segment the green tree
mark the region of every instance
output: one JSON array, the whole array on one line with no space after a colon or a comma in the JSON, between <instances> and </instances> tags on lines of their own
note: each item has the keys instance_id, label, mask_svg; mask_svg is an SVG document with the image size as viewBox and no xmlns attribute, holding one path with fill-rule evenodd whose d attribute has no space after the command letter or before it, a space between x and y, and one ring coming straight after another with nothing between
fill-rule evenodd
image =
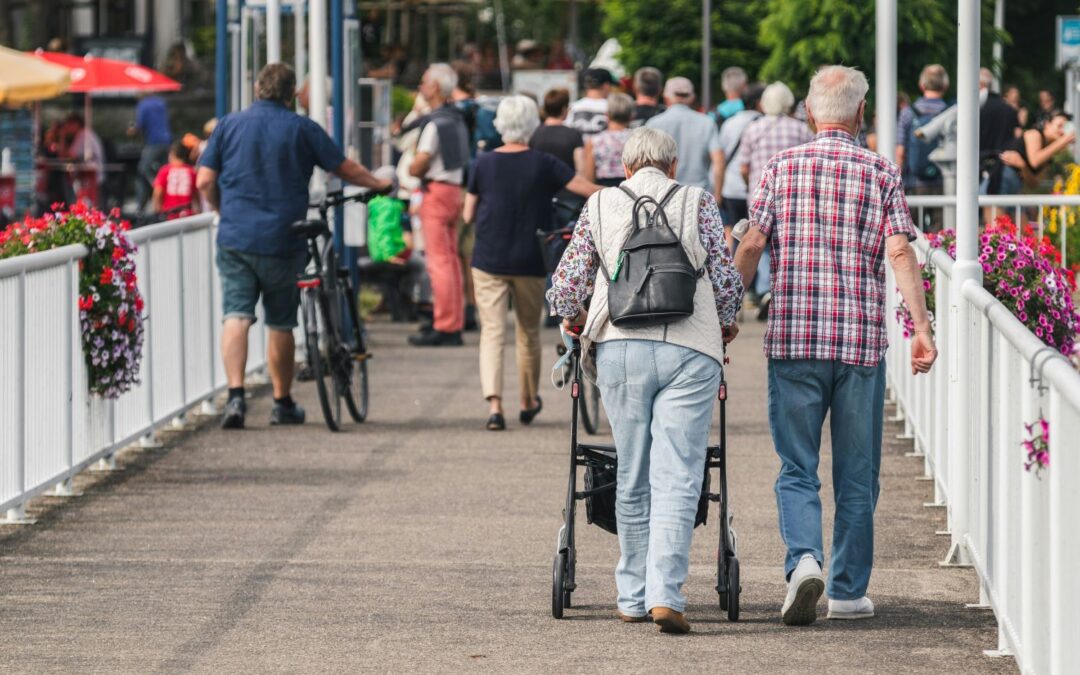
<instances>
[{"instance_id":1,"label":"green tree","mask_svg":"<svg viewBox=\"0 0 1080 675\"><path fill-rule=\"evenodd\" d=\"M629 72L646 65L657 67L667 76L685 76L700 85L701 74L702 0L668 0L662 3L651 0L606 0L603 4L603 31L606 36L617 38L622 48L620 59ZM755 77L767 53L757 41L757 24L765 5L765 0L713 0L712 27L712 75L718 81L722 68L737 65L745 68L751 77Z\"/></svg>"},{"instance_id":2,"label":"green tree","mask_svg":"<svg viewBox=\"0 0 1080 675\"><path fill-rule=\"evenodd\" d=\"M813 73L822 64L842 64L857 67L872 76L875 63L875 4L856 0L768 0L767 15L760 23L759 41L770 50L762 71L763 79L786 81L796 92L805 93ZM898 4L898 80L901 89L914 90L920 70L926 63L942 63L952 72L955 68L955 3L947 0L904 0Z\"/></svg>"}]
</instances>

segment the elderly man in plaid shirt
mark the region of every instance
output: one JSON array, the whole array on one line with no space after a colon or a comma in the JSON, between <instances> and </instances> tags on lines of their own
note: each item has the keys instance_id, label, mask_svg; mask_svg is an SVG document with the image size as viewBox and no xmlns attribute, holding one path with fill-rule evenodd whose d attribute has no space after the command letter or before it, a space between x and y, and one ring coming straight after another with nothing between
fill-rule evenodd
<instances>
[{"instance_id":1,"label":"elderly man in plaid shirt","mask_svg":"<svg viewBox=\"0 0 1080 675\"><path fill-rule=\"evenodd\" d=\"M911 367L915 373L928 373L936 356L918 265L909 242L916 237L903 190L901 173L897 166L853 142L863 119L868 82L862 72L842 66L822 67L811 82L807 105L809 121L816 134L811 142L776 154L765 166L749 209L751 226L737 251L736 264L747 285L766 246L772 255L773 297L765 343L768 366L769 418L774 444L783 465L775 486L781 534L787 548L785 567L789 587L781 613L785 625L806 625L816 620L818 600L827 587L821 570L824 560L818 471L821 431L830 411L835 514L828 580L829 619L860 619L874 616L873 604L866 596L873 560L873 515L878 494L884 399L886 335L884 260L887 256L915 323Z\"/></svg>"}]
</instances>

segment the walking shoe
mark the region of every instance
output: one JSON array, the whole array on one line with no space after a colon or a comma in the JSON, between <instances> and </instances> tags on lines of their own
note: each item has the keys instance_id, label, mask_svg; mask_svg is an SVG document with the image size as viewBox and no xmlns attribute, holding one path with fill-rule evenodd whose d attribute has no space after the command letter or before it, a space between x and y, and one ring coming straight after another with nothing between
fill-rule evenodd
<instances>
[{"instance_id":1,"label":"walking shoe","mask_svg":"<svg viewBox=\"0 0 1080 675\"><path fill-rule=\"evenodd\" d=\"M766 321L768 318L769 310L771 302L771 291L763 294L758 304L757 321Z\"/></svg>"},{"instance_id":2,"label":"walking shoe","mask_svg":"<svg viewBox=\"0 0 1080 675\"><path fill-rule=\"evenodd\" d=\"M782 620L785 625L810 625L816 620L817 616L816 604L824 591L825 584L820 565L811 554L804 554L790 577L787 594L782 610Z\"/></svg>"},{"instance_id":3,"label":"walking shoe","mask_svg":"<svg viewBox=\"0 0 1080 675\"><path fill-rule=\"evenodd\" d=\"M298 404L289 405L274 403L269 420L271 425L299 425L304 423L306 415L304 409Z\"/></svg>"},{"instance_id":4,"label":"walking shoe","mask_svg":"<svg viewBox=\"0 0 1080 675\"><path fill-rule=\"evenodd\" d=\"M419 347L436 346L461 346L464 344L460 331L454 332L431 331L413 334L408 337L408 341L410 345Z\"/></svg>"},{"instance_id":5,"label":"walking shoe","mask_svg":"<svg viewBox=\"0 0 1080 675\"><path fill-rule=\"evenodd\" d=\"M529 409L520 411L519 416L519 421L526 425L530 424L533 420L541 411L543 407L542 400L538 395L536 398L536 406Z\"/></svg>"},{"instance_id":6,"label":"walking shoe","mask_svg":"<svg viewBox=\"0 0 1080 675\"><path fill-rule=\"evenodd\" d=\"M477 320L477 311L475 305L466 305L465 309L464 330L466 332L474 332L479 330L479 326Z\"/></svg>"},{"instance_id":7,"label":"walking shoe","mask_svg":"<svg viewBox=\"0 0 1080 675\"><path fill-rule=\"evenodd\" d=\"M868 597L864 596L856 600L839 600L829 599L827 619L846 620L851 620L871 618L875 616L873 603Z\"/></svg>"},{"instance_id":8,"label":"walking shoe","mask_svg":"<svg viewBox=\"0 0 1080 675\"><path fill-rule=\"evenodd\" d=\"M651 610L652 619L662 633L683 634L690 632L690 625L683 613L674 610L666 607L657 606Z\"/></svg>"},{"instance_id":9,"label":"walking shoe","mask_svg":"<svg viewBox=\"0 0 1080 675\"><path fill-rule=\"evenodd\" d=\"M626 623L640 623L647 622L651 617L647 614L639 616L634 616L625 614L620 610L616 610L615 614L617 618Z\"/></svg>"},{"instance_id":10,"label":"walking shoe","mask_svg":"<svg viewBox=\"0 0 1080 675\"><path fill-rule=\"evenodd\" d=\"M221 428L226 429L244 429L245 423L246 403L243 398L236 397L228 400L226 404L221 424Z\"/></svg>"}]
</instances>

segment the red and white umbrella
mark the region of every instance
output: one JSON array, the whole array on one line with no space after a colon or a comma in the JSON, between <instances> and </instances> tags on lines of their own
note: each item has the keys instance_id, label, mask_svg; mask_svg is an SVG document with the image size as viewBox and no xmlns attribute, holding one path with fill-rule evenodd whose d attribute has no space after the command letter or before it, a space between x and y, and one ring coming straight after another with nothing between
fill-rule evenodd
<instances>
[{"instance_id":1,"label":"red and white umbrella","mask_svg":"<svg viewBox=\"0 0 1080 675\"><path fill-rule=\"evenodd\" d=\"M152 69L128 62L98 57L92 55L80 56L63 53L38 50L34 53L37 57L49 62L69 69L71 83L68 91L72 93L85 93L118 94L144 92L178 91L182 88L180 83Z\"/></svg>"}]
</instances>

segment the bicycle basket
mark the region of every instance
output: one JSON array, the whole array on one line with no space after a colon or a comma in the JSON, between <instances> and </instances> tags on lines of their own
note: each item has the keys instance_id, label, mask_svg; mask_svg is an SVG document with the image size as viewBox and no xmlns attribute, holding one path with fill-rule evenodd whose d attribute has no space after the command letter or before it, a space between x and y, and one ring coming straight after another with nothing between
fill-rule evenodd
<instances>
[{"instance_id":1,"label":"bicycle basket","mask_svg":"<svg viewBox=\"0 0 1080 675\"><path fill-rule=\"evenodd\" d=\"M617 479L617 461L614 457L586 465L584 477L584 487L587 492L597 488L609 487L585 498L587 522L613 534L618 533L615 508L615 486ZM710 472L706 465L695 521L695 528L706 524L709 511Z\"/></svg>"}]
</instances>

